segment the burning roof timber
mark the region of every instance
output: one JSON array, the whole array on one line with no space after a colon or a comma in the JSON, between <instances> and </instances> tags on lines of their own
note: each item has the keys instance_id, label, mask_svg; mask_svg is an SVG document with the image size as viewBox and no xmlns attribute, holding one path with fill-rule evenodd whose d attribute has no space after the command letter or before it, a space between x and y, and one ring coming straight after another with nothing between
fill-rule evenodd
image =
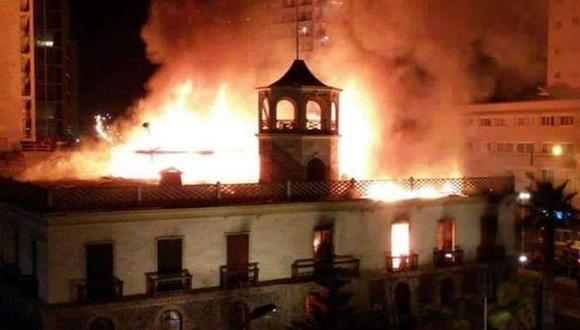
<instances>
[{"instance_id":1,"label":"burning roof timber","mask_svg":"<svg viewBox=\"0 0 580 330\"><path fill-rule=\"evenodd\" d=\"M472 196L492 194L509 194L514 192L514 177L482 177L478 178L407 179L401 180L367 180L359 181L351 180L327 182L297 182L234 184L219 184L175 185L165 186L154 184L150 181L129 180L22 182L0 177L0 201L23 207L28 210L44 212L82 210L113 210L143 208L172 208L221 206L247 204L262 204L296 202L372 200L388 202L393 202L408 199L433 199L454 196Z\"/></svg>"}]
</instances>

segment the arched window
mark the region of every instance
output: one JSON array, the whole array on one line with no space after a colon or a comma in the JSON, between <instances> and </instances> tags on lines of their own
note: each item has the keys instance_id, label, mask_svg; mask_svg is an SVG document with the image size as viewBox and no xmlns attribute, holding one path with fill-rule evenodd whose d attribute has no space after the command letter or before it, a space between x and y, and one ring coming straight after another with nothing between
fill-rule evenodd
<instances>
[{"instance_id":1,"label":"arched window","mask_svg":"<svg viewBox=\"0 0 580 330\"><path fill-rule=\"evenodd\" d=\"M269 129L270 112L269 102L268 98L264 98L262 102L261 111L261 128L264 129Z\"/></svg>"},{"instance_id":2,"label":"arched window","mask_svg":"<svg viewBox=\"0 0 580 330\"><path fill-rule=\"evenodd\" d=\"M159 325L158 330L183 330L183 321L182 316L180 312L176 310L167 310L162 313L159 319Z\"/></svg>"},{"instance_id":3,"label":"arched window","mask_svg":"<svg viewBox=\"0 0 580 330\"><path fill-rule=\"evenodd\" d=\"M338 111L336 102L332 102L331 111L331 129L332 131L336 131L338 128Z\"/></svg>"},{"instance_id":4,"label":"arched window","mask_svg":"<svg viewBox=\"0 0 580 330\"><path fill-rule=\"evenodd\" d=\"M309 130L322 130L322 111L321 107L319 103L311 100L307 102L306 109L306 120L307 118L306 127Z\"/></svg>"},{"instance_id":5,"label":"arched window","mask_svg":"<svg viewBox=\"0 0 580 330\"><path fill-rule=\"evenodd\" d=\"M276 110L276 121L277 119L276 128L279 129L283 129L290 130L296 127L295 123L296 117L296 108L294 104L290 101L285 98L277 103Z\"/></svg>"},{"instance_id":6,"label":"arched window","mask_svg":"<svg viewBox=\"0 0 580 330\"><path fill-rule=\"evenodd\" d=\"M114 330L115 328L114 323L109 318L103 317L97 317L90 323L89 330Z\"/></svg>"}]
</instances>

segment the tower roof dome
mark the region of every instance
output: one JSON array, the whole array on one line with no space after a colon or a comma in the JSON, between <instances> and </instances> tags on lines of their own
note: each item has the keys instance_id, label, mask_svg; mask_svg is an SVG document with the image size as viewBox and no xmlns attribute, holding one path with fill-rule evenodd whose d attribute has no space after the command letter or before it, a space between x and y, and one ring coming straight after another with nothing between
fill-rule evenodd
<instances>
[{"instance_id":1,"label":"tower roof dome","mask_svg":"<svg viewBox=\"0 0 580 330\"><path fill-rule=\"evenodd\" d=\"M312 87L328 89L337 89L327 85L320 81L310 70L304 61L299 59L296 59L286 73L279 79L267 87Z\"/></svg>"}]
</instances>

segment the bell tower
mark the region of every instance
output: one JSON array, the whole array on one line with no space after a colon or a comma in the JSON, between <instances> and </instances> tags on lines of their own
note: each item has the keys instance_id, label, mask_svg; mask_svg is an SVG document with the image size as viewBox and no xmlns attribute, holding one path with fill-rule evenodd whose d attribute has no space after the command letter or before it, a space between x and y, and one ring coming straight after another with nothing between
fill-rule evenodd
<instances>
[{"instance_id":1,"label":"bell tower","mask_svg":"<svg viewBox=\"0 0 580 330\"><path fill-rule=\"evenodd\" d=\"M266 183L288 181L321 181L338 180L339 98L341 90L324 84L314 76L303 60L296 59L288 70L280 79L268 86L259 88L259 128L260 182Z\"/></svg>"}]
</instances>

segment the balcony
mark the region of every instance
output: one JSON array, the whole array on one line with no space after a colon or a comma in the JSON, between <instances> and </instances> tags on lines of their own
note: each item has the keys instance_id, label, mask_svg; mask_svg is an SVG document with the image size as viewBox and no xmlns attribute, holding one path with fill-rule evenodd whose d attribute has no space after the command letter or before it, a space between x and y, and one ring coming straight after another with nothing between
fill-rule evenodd
<instances>
[{"instance_id":1,"label":"balcony","mask_svg":"<svg viewBox=\"0 0 580 330\"><path fill-rule=\"evenodd\" d=\"M292 280L305 281L312 280L315 276L317 270L325 267L326 266L331 266L337 269L343 276L352 276L354 277L359 275L360 263L360 259L348 255L346 256L334 256L333 260L328 263L317 262L314 258L304 259L300 259L293 262L292 267Z\"/></svg>"},{"instance_id":2,"label":"balcony","mask_svg":"<svg viewBox=\"0 0 580 330\"><path fill-rule=\"evenodd\" d=\"M231 269L226 265L220 267L220 287L224 289L238 288L244 286L254 285L258 282L259 278L259 272L258 263L248 263L247 269L237 270Z\"/></svg>"},{"instance_id":3,"label":"balcony","mask_svg":"<svg viewBox=\"0 0 580 330\"><path fill-rule=\"evenodd\" d=\"M158 293L187 290L191 289L192 276L186 268L180 272L168 273L150 272L146 273L147 285L148 294L152 296L158 295Z\"/></svg>"},{"instance_id":4,"label":"balcony","mask_svg":"<svg viewBox=\"0 0 580 330\"><path fill-rule=\"evenodd\" d=\"M500 245L494 246L483 246L479 245L477 249L478 262L483 263L496 263L504 261L505 257L505 247Z\"/></svg>"},{"instance_id":5,"label":"balcony","mask_svg":"<svg viewBox=\"0 0 580 330\"><path fill-rule=\"evenodd\" d=\"M114 300L123 296L123 282L114 276L112 279L108 280L87 282L89 281L83 280L76 284L77 294L77 300L80 302L86 302L107 301Z\"/></svg>"},{"instance_id":6,"label":"balcony","mask_svg":"<svg viewBox=\"0 0 580 330\"><path fill-rule=\"evenodd\" d=\"M463 256L464 252L456 246L454 250L442 250L434 249L433 254L433 263L435 267L448 267L462 265L463 263Z\"/></svg>"},{"instance_id":7,"label":"balcony","mask_svg":"<svg viewBox=\"0 0 580 330\"><path fill-rule=\"evenodd\" d=\"M414 271L418 269L418 254L413 252L408 255L394 256L391 255L391 252L387 252L385 257L386 267L388 273L393 273Z\"/></svg>"}]
</instances>

